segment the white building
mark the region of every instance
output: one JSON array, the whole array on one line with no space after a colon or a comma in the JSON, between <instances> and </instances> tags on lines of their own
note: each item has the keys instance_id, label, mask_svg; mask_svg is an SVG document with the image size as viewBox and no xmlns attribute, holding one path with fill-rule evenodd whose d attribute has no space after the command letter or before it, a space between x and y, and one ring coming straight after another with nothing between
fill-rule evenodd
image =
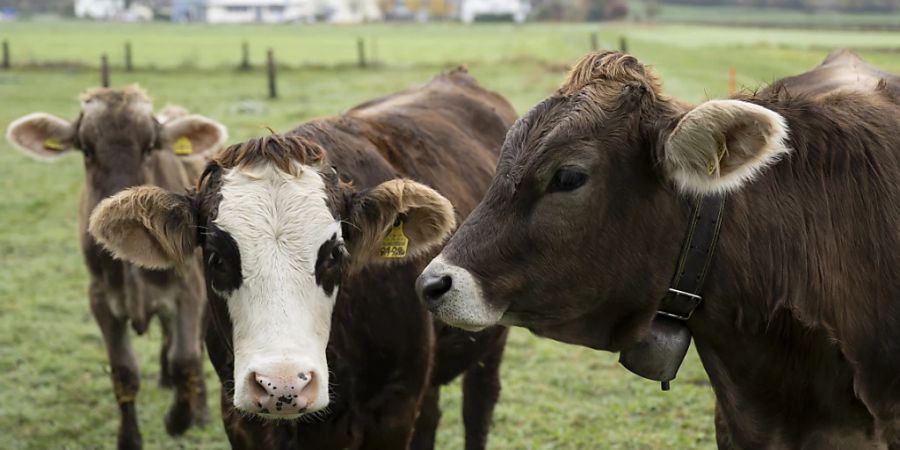
<instances>
[{"instance_id":1,"label":"white building","mask_svg":"<svg viewBox=\"0 0 900 450\"><path fill-rule=\"evenodd\" d=\"M271 23L324 21L336 23L354 23L381 20L381 12L374 0L180 0L173 2L173 21L201 21L211 23Z\"/></svg>"},{"instance_id":2,"label":"white building","mask_svg":"<svg viewBox=\"0 0 900 450\"><path fill-rule=\"evenodd\" d=\"M383 16L382 12L378 5L376 0L316 0L316 17L334 23L357 23L383 20Z\"/></svg>"},{"instance_id":3,"label":"white building","mask_svg":"<svg viewBox=\"0 0 900 450\"><path fill-rule=\"evenodd\" d=\"M466 23L471 23L480 17L498 17L507 16L512 20L518 23L524 22L530 10L530 3L526 0L461 0L460 13L460 20Z\"/></svg>"},{"instance_id":4,"label":"white building","mask_svg":"<svg viewBox=\"0 0 900 450\"><path fill-rule=\"evenodd\" d=\"M126 9L125 0L75 0L74 9L75 16L79 18L99 20L149 21L153 19L153 12L151 8L133 1L130 8Z\"/></svg>"},{"instance_id":5,"label":"white building","mask_svg":"<svg viewBox=\"0 0 900 450\"><path fill-rule=\"evenodd\" d=\"M76 17L91 19L111 19L120 15L125 9L125 0L76 0L74 6L74 13Z\"/></svg>"}]
</instances>

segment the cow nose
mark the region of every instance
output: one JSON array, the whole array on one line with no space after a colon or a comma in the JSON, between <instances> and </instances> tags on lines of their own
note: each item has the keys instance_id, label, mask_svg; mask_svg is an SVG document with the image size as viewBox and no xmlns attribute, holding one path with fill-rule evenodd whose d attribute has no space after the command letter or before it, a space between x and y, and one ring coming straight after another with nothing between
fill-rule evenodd
<instances>
[{"instance_id":1,"label":"cow nose","mask_svg":"<svg viewBox=\"0 0 900 450\"><path fill-rule=\"evenodd\" d=\"M451 275L435 275L423 274L418 279L416 285L416 289L420 299L425 302L428 307L433 308L440 304L444 295L451 290L453 283Z\"/></svg>"},{"instance_id":2,"label":"cow nose","mask_svg":"<svg viewBox=\"0 0 900 450\"><path fill-rule=\"evenodd\" d=\"M318 378L313 371L306 371L287 368L285 370L259 371L251 373L251 392L252 400L257 408L258 413L276 416L289 416L301 413L309 407L317 398L319 386Z\"/></svg>"}]
</instances>

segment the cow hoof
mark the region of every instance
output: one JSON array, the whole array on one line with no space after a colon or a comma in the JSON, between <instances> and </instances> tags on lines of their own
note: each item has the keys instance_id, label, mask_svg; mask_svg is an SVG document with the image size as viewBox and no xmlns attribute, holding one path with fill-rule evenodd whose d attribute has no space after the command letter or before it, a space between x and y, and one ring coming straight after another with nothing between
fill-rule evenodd
<instances>
[{"instance_id":1,"label":"cow hoof","mask_svg":"<svg viewBox=\"0 0 900 450\"><path fill-rule=\"evenodd\" d=\"M172 436L177 436L182 434L191 426L191 414L189 408L181 407L177 409L174 404L168 410L165 416L164 421L167 433Z\"/></svg>"},{"instance_id":2,"label":"cow hoof","mask_svg":"<svg viewBox=\"0 0 900 450\"><path fill-rule=\"evenodd\" d=\"M119 450L142 450L142 439L140 433L131 433L120 433L118 437L117 448Z\"/></svg>"}]
</instances>

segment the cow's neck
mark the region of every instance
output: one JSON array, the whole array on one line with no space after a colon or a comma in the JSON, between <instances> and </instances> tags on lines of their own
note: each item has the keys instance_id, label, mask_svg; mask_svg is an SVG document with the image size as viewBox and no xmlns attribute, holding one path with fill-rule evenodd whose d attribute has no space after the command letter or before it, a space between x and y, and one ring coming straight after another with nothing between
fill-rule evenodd
<instances>
[{"instance_id":1,"label":"cow's neck","mask_svg":"<svg viewBox=\"0 0 900 450\"><path fill-rule=\"evenodd\" d=\"M799 208L815 209L815 205L799 205L786 202L783 198L800 198L788 183L780 183L777 197L774 187L760 186L730 196L714 267L709 276L702 305L689 322L696 348L716 394L718 407L733 439L743 448L763 448L767 443L793 439L819 431L819 427L850 423L867 424L867 412L854 393L853 372L828 323L827 298L839 294L818 288L815 276L824 273L840 278L840 273L825 270L823 263L807 255L824 255L827 247L844 244L823 240L804 240L810 228L818 227L822 223L809 220L810 213ZM822 418L819 422L795 422L789 411L796 411L797 405L804 405L804 416ZM846 261L850 267L863 267L862 260ZM844 203L833 208L847 208ZM836 209L834 215L844 217Z\"/></svg>"},{"instance_id":2,"label":"cow's neck","mask_svg":"<svg viewBox=\"0 0 900 450\"><path fill-rule=\"evenodd\" d=\"M668 390L670 381L674 379L690 345L691 337L687 324L696 309L702 305L705 281L713 263L724 213L725 195L698 197L693 200L691 217L684 233L682 247L670 286L661 300L656 314L646 336L636 344L622 351L620 355L620 363L631 371L643 377L660 382L663 390Z\"/></svg>"}]
</instances>

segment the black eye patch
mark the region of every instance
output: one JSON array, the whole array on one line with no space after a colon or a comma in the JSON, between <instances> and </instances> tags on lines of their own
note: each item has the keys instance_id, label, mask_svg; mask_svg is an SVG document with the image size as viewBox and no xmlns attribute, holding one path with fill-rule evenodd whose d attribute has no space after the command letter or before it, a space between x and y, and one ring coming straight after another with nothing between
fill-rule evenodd
<instances>
[{"instance_id":1,"label":"black eye patch","mask_svg":"<svg viewBox=\"0 0 900 450\"><path fill-rule=\"evenodd\" d=\"M237 243L229 233L219 228L213 224L209 224L203 249L204 266L209 293L221 297L221 295L238 289L242 283L241 258Z\"/></svg>"},{"instance_id":2,"label":"black eye patch","mask_svg":"<svg viewBox=\"0 0 900 450\"><path fill-rule=\"evenodd\" d=\"M336 286L339 285L345 259L348 255L342 239L339 239L335 233L332 237L321 245L317 253L317 258L315 266L315 275L316 283L325 290L326 295L332 295Z\"/></svg>"}]
</instances>

